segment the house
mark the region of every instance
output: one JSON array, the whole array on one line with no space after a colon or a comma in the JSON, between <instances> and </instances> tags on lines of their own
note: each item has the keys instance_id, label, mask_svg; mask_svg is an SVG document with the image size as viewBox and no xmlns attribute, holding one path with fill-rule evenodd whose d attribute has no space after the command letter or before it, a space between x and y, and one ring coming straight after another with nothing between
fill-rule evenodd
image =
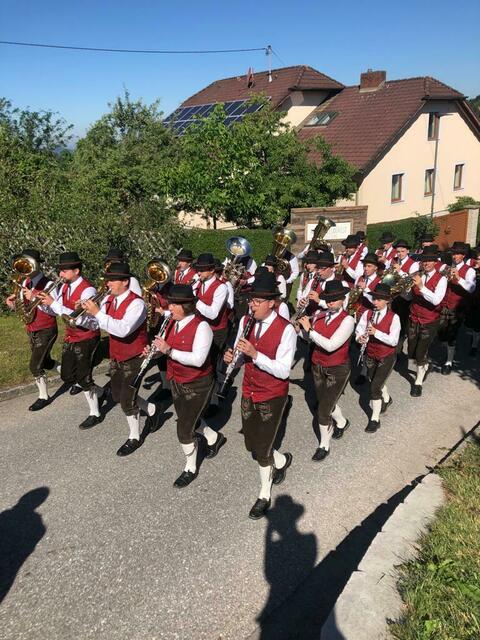
<instances>
[{"instance_id":1,"label":"house","mask_svg":"<svg viewBox=\"0 0 480 640\"><path fill-rule=\"evenodd\" d=\"M206 115L215 104L224 103L230 120L240 119L248 109L247 101L253 92L267 94L274 108L284 112L286 120L299 131L300 138L306 140L320 134L332 147L333 151L356 167L357 190L348 205L368 206L368 223L402 219L418 213L423 214L442 211L458 196L465 195L480 199L480 122L461 93L430 76L387 81L386 71L369 71L361 74L360 84L348 87L309 66L294 66L259 73L217 80L186 100L170 118L178 123L180 133L194 115ZM320 162L320 158L312 152L312 160Z\"/></svg>"}]
</instances>

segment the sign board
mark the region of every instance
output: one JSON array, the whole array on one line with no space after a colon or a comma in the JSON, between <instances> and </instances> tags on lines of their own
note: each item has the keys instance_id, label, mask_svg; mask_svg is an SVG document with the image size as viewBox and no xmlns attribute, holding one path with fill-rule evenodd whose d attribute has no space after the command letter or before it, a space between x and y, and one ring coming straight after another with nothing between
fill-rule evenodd
<instances>
[{"instance_id":1,"label":"sign board","mask_svg":"<svg viewBox=\"0 0 480 640\"><path fill-rule=\"evenodd\" d=\"M351 234L352 222L337 222L336 225L330 228L324 237L325 240L342 240ZM316 223L306 223L306 231L305 236L306 238L306 242L308 242L312 239L314 230L316 226Z\"/></svg>"}]
</instances>

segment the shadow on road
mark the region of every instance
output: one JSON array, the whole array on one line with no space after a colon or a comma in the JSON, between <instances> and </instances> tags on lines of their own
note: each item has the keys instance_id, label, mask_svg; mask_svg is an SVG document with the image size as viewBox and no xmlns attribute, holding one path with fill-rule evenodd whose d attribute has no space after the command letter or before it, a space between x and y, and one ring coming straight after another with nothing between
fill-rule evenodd
<instances>
[{"instance_id":1,"label":"shadow on road","mask_svg":"<svg viewBox=\"0 0 480 640\"><path fill-rule=\"evenodd\" d=\"M40 515L35 511L47 498L50 492L47 487L39 487L23 495L15 506L0 513L0 604L9 591L15 580L17 574L28 557L34 551L36 546L46 532L46 528Z\"/></svg>"}]
</instances>

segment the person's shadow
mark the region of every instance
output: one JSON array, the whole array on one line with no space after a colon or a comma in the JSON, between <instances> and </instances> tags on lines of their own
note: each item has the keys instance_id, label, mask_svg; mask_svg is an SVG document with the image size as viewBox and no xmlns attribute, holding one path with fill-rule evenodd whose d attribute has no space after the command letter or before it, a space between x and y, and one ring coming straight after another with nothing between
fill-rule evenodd
<instances>
[{"instance_id":1,"label":"person's shadow","mask_svg":"<svg viewBox=\"0 0 480 640\"><path fill-rule=\"evenodd\" d=\"M266 528L264 570L265 576L270 586L269 597L262 611L257 618L261 631L260 640L269 640L278 637L278 629L269 623L269 616L272 612L311 572L315 566L317 554L317 544L314 533L304 534L297 529L297 523L305 511L301 504L297 503L288 495L279 495L276 500L274 505L267 513L268 524Z\"/></svg>"},{"instance_id":2,"label":"person's shadow","mask_svg":"<svg viewBox=\"0 0 480 640\"><path fill-rule=\"evenodd\" d=\"M12 586L18 572L30 554L34 551L36 546L46 532L46 528L40 514L35 511L47 498L50 492L47 487L38 487L22 496L15 506L0 513L0 604Z\"/></svg>"}]
</instances>

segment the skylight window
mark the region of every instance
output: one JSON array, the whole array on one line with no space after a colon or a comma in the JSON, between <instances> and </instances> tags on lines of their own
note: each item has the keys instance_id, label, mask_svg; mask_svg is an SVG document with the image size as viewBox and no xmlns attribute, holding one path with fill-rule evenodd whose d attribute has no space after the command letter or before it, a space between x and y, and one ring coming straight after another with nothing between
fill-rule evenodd
<instances>
[{"instance_id":1,"label":"skylight window","mask_svg":"<svg viewBox=\"0 0 480 640\"><path fill-rule=\"evenodd\" d=\"M329 111L321 112L314 115L308 122L306 126L326 126L338 115L337 112Z\"/></svg>"}]
</instances>

